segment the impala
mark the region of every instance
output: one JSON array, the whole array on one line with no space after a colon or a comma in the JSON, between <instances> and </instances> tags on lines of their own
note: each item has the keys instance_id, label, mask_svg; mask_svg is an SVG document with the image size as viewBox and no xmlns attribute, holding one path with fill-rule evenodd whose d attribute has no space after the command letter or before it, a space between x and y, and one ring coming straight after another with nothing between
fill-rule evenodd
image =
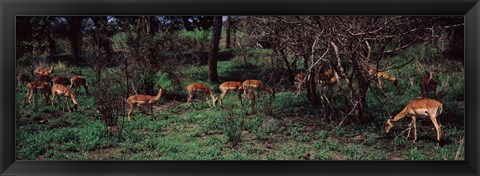
<instances>
[{"instance_id":1,"label":"impala","mask_svg":"<svg viewBox=\"0 0 480 176\"><path fill-rule=\"evenodd\" d=\"M344 93L339 81L339 76L335 70L331 67L323 67L319 69L318 68L318 73L317 73L319 81L319 82L322 87L327 86L330 92L329 94L333 96L334 95L334 91L333 89L336 84L341 92Z\"/></svg>"},{"instance_id":2,"label":"impala","mask_svg":"<svg viewBox=\"0 0 480 176\"><path fill-rule=\"evenodd\" d=\"M238 92L239 105L243 104L242 103L242 99L241 95L243 91L242 84L241 82L235 81L227 81L229 82L225 82L221 84L220 83L219 89L220 89L222 93L220 97L219 98L220 103L220 107L223 107L223 102L222 100L229 92L236 91Z\"/></svg>"},{"instance_id":3,"label":"impala","mask_svg":"<svg viewBox=\"0 0 480 176\"><path fill-rule=\"evenodd\" d=\"M375 74L375 70L371 68L369 68L368 72L369 76L374 76L377 82L380 87L382 86L381 79L392 81L393 85L396 86L397 86L397 79L394 77L389 76L388 74L382 71L377 71Z\"/></svg>"},{"instance_id":4,"label":"impala","mask_svg":"<svg viewBox=\"0 0 480 176\"><path fill-rule=\"evenodd\" d=\"M86 81L85 77L78 75L71 77L71 87L74 92L76 92L77 89L81 86L83 86L84 90L85 90L86 94L90 94L88 93L88 89L86 85Z\"/></svg>"},{"instance_id":5,"label":"impala","mask_svg":"<svg viewBox=\"0 0 480 176\"><path fill-rule=\"evenodd\" d=\"M54 84L52 87L52 106L54 106L54 100L56 95L58 95L57 100L57 101L60 106L60 97L62 96L66 98L66 105L69 112L71 112L68 101L68 100L70 97L74 107L75 112L76 110L77 112L77 104L78 104L74 94L69 88L64 85L60 84ZM62 111L64 108L65 107L62 107Z\"/></svg>"},{"instance_id":6,"label":"impala","mask_svg":"<svg viewBox=\"0 0 480 176\"><path fill-rule=\"evenodd\" d=\"M130 96L126 101L129 106L128 117L128 121L130 121L132 111L138 106L148 106L150 109L152 115L153 113L153 106L161 97L163 95L166 93L166 89L162 88L160 88L157 95L156 96L146 95L139 94Z\"/></svg>"},{"instance_id":7,"label":"impala","mask_svg":"<svg viewBox=\"0 0 480 176\"><path fill-rule=\"evenodd\" d=\"M70 79L67 78L69 77L63 76L55 76L52 80L53 84L61 84L65 86L69 86L71 84Z\"/></svg>"},{"instance_id":8,"label":"impala","mask_svg":"<svg viewBox=\"0 0 480 176\"><path fill-rule=\"evenodd\" d=\"M294 83L296 88L296 95L298 96L300 94L302 85L307 75L307 73L305 72L301 72L297 74L294 79Z\"/></svg>"},{"instance_id":9,"label":"impala","mask_svg":"<svg viewBox=\"0 0 480 176\"><path fill-rule=\"evenodd\" d=\"M205 99L209 105L209 107L212 107L209 102L208 99L208 94L212 98L213 106L216 106L217 102L217 99L211 89L207 86L203 84L199 83L192 83L187 87L187 91L189 95L187 102L189 106L192 104L192 98L198 94L204 95Z\"/></svg>"},{"instance_id":10,"label":"impala","mask_svg":"<svg viewBox=\"0 0 480 176\"><path fill-rule=\"evenodd\" d=\"M416 122L416 118L425 118L429 117L433 124L436 130L437 136L437 141L440 142L441 134L441 125L437 122L437 118L442 112L443 108L443 104L433 99L420 99L416 100L412 100L401 112L391 119L388 119L384 129L387 134L395 123L403 118L408 116L412 118L411 122L409 123L407 139L410 137L411 128L413 124L414 130L414 138L413 142L416 142L417 138Z\"/></svg>"},{"instance_id":11,"label":"impala","mask_svg":"<svg viewBox=\"0 0 480 176\"><path fill-rule=\"evenodd\" d=\"M27 74L23 73L19 73L17 76L18 86L22 86L26 83L27 84L31 82L32 81L30 77Z\"/></svg>"},{"instance_id":12,"label":"impala","mask_svg":"<svg viewBox=\"0 0 480 176\"><path fill-rule=\"evenodd\" d=\"M37 75L49 75L54 72L54 67L53 65L49 68L47 68L39 67L34 70L34 74Z\"/></svg>"},{"instance_id":13,"label":"impala","mask_svg":"<svg viewBox=\"0 0 480 176\"><path fill-rule=\"evenodd\" d=\"M428 98L429 93L432 91L434 92L434 97L436 97L437 96L436 91L437 88L439 83L433 76L433 72L426 71L426 75L420 79L420 86L421 90L422 98Z\"/></svg>"},{"instance_id":14,"label":"impala","mask_svg":"<svg viewBox=\"0 0 480 176\"><path fill-rule=\"evenodd\" d=\"M248 94L249 98L251 102L252 110L253 112L255 105L255 96L254 91L258 92L263 91L265 91L271 94L273 98L274 96L275 98L275 93L273 89L263 84L264 83L260 80L250 79L252 80L245 80L242 84L242 86L244 90L244 94Z\"/></svg>"},{"instance_id":15,"label":"impala","mask_svg":"<svg viewBox=\"0 0 480 176\"><path fill-rule=\"evenodd\" d=\"M245 80L242 84L242 86L245 92L250 92L254 91L254 90L258 92L261 91L265 91L271 94L273 98L274 96L275 98L275 93L273 89L272 88L265 85L263 83L261 80L249 79L251 80Z\"/></svg>"},{"instance_id":16,"label":"impala","mask_svg":"<svg viewBox=\"0 0 480 176\"><path fill-rule=\"evenodd\" d=\"M50 91L50 87L49 83L45 82L42 82L34 81L27 84L28 91L26 95L24 97L24 104L28 96L28 99L29 105L33 105L32 104L31 98L35 95L36 98L36 95L38 93L39 93L43 94L44 98L46 104L48 104L48 98ZM36 99L35 97L34 100L36 103Z\"/></svg>"}]
</instances>

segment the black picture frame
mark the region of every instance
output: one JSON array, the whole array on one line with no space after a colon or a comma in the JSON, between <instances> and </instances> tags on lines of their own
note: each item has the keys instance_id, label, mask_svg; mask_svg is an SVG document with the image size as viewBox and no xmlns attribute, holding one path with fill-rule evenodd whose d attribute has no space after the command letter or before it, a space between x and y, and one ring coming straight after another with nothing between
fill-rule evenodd
<instances>
[{"instance_id":1,"label":"black picture frame","mask_svg":"<svg viewBox=\"0 0 480 176\"><path fill-rule=\"evenodd\" d=\"M480 165L479 160L480 156L479 115L478 103L480 98L478 94L479 74L479 59L480 5L479 0L333 0L220 0L163 0L159 1L147 0L106 0L102 1L88 0L1 0L0 5L1 12L0 31L0 51L1 55L0 64L0 105L0 169L1 175L154 175L335 175L461 175L468 176L479 175ZM16 15L465 15L465 101L466 105L465 110L465 161L15 161L15 154L15 53L15 19Z\"/></svg>"}]
</instances>

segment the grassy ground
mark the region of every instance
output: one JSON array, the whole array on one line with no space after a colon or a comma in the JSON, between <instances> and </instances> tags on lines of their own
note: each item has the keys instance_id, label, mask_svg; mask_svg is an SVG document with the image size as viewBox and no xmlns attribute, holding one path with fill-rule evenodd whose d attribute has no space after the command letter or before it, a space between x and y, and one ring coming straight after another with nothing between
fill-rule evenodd
<instances>
[{"instance_id":1,"label":"grassy ground","mask_svg":"<svg viewBox=\"0 0 480 176\"><path fill-rule=\"evenodd\" d=\"M141 113L138 109L134 111L131 122L126 122L126 114L119 119L119 125L123 125L123 129L112 135L107 130L94 108L94 99L82 91L77 96L79 103L79 112L70 113L57 107L45 106L43 99L38 98L38 107L24 105L23 98L25 91L23 87L17 87L16 94L17 111L16 124L16 132L17 159L22 160L247 160L438 160L464 159L463 146L460 141L464 135L463 121L464 115L464 78L461 67L447 60L438 65L439 70L436 77L442 81L440 87L449 87L441 99L446 106L441 118L444 142L439 145L435 142L435 133L432 123L427 119L418 122L419 138L416 143L406 139L406 134L401 134L407 125L407 118L396 124L391 134L387 135L383 132L383 126L389 114L395 115L411 100L419 97L420 93L417 83L423 72L414 64L426 61L419 59L399 70L392 70L388 73L399 78L399 87L394 87L388 82L383 83L383 89L393 102L385 101L374 88L368 95L368 115L375 116L376 121L370 124L338 126L345 114L339 113L329 120L322 116L322 108L310 106L304 92L295 98L293 88L285 87L279 88L274 100L267 94L260 95L257 101L257 110L252 112L247 102L240 108L236 95L230 94L224 98L225 108L209 108L207 103L196 100L194 109L186 105L186 90L174 90L166 77L159 72L157 86L169 87L168 92L175 95L162 98L154 108L154 113L150 115ZM258 77L265 65L260 60L250 65L244 65L241 57L219 63L220 81L239 80ZM192 82L203 82L212 87L218 97L219 93L218 84L206 83L207 66L196 66L186 65L182 68L189 79L183 83L183 87ZM269 132L260 128L263 119L268 116L273 116L285 122L285 130L278 132ZM74 70L82 69L84 76L93 78L92 69L63 66L65 70L57 69L56 74L67 73L67 69ZM341 109L343 105L342 99L339 95L332 104L333 109ZM236 137L240 139L236 145L232 145L230 141ZM391 108L387 114L385 107ZM61 68L57 62L56 68Z\"/></svg>"}]
</instances>

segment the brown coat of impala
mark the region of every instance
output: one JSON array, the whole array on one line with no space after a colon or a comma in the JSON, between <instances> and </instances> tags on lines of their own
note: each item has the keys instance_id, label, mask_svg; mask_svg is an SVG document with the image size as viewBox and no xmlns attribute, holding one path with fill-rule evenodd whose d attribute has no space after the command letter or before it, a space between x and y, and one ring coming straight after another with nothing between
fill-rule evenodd
<instances>
[{"instance_id":1,"label":"brown coat of impala","mask_svg":"<svg viewBox=\"0 0 480 176\"><path fill-rule=\"evenodd\" d=\"M391 119L388 119L384 129L387 134L390 130L394 124L405 117L411 117L412 119L409 125L407 139L409 138L411 130L412 124L414 128L414 143L417 139L416 120L418 118L430 118L436 130L437 136L437 141L441 142L440 141L441 137L441 126L438 122L438 117L442 112L443 108L443 104L437 100L431 99L420 99L416 100L413 100L408 104L406 106L401 112Z\"/></svg>"},{"instance_id":2,"label":"brown coat of impala","mask_svg":"<svg viewBox=\"0 0 480 176\"><path fill-rule=\"evenodd\" d=\"M274 97L275 97L275 93L273 89L271 87L267 86L260 80L251 79L249 80L245 80L242 84L242 86L245 92L254 91L260 92L261 91L265 91L269 93Z\"/></svg>"},{"instance_id":3,"label":"brown coat of impala","mask_svg":"<svg viewBox=\"0 0 480 176\"><path fill-rule=\"evenodd\" d=\"M220 107L223 107L223 103L222 99L230 92L235 91L237 91L239 101L239 105L243 104L242 103L242 99L241 94L243 93L242 82L236 81L228 81L219 85L219 89L220 89L222 93L220 97L219 98L220 103Z\"/></svg>"},{"instance_id":4,"label":"brown coat of impala","mask_svg":"<svg viewBox=\"0 0 480 176\"><path fill-rule=\"evenodd\" d=\"M74 76L70 79L70 80L72 84L71 83L71 88L75 93L79 87L82 86L83 86L84 90L85 90L86 94L90 94L88 92L88 87L86 85L86 81L85 77L78 75Z\"/></svg>"},{"instance_id":5,"label":"brown coat of impala","mask_svg":"<svg viewBox=\"0 0 480 176\"><path fill-rule=\"evenodd\" d=\"M73 104L74 110L77 111L77 104L78 104L74 94L69 88L64 85L60 84L54 84L52 87L52 106L54 106L54 100L56 95L58 95L57 100L58 104L61 105L60 101L60 97L65 97L66 105L69 112L71 112L69 105L69 98L70 98ZM64 108L64 106L62 106L62 111Z\"/></svg>"},{"instance_id":6,"label":"brown coat of impala","mask_svg":"<svg viewBox=\"0 0 480 176\"><path fill-rule=\"evenodd\" d=\"M34 74L37 75L49 75L54 72L54 67L53 65L49 68L47 68L39 67L34 70Z\"/></svg>"},{"instance_id":7,"label":"brown coat of impala","mask_svg":"<svg viewBox=\"0 0 480 176\"><path fill-rule=\"evenodd\" d=\"M369 68L368 72L370 76L375 76L375 78L380 87L382 86L381 79L387 80L391 81L394 86L397 86L397 79L394 77L389 76L388 74L382 71L377 71L375 75L375 70L371 68Z\"/></svg>"},{"instance_id":8,"label":"brown coat of impala","mask_svg":"<svg viewBox=\"0 0 480 176\"><path fill-rule=\"evenodd\" d=\"M428 98L429 93L432 91L434 92L434 97L436 97L436 90L438 86L439 82L433 77L433 72L430 72L426 71L426 74L421 78L420 82L420 86L422 97L423 98Z\"/></svg>"},{"instance_id":9,"label":"brown coat of impala","mask_svg":"<svg viewBox=\"0 0 480 176\"><path fill-rule=\"evenodd\" d=\"M213 107L210 104L209 100L208 102L208 95L212 98L213 106L216 106L217 102L217 99L214 94L212 90L207 86L201 83L193 83L188 86L187 87L187 91L189 95L189 96L187 99L187 103L189 106L191 105L195 106L192 103L192 99L197 95L202 95L206 98L205 99L209 105L209 107Z\"/></svg>"},{"instance_id":10,"label":"brown coat of impala","mask_svg":"<svg viewBox=\"0 0 480 176\"><path fill-rule=\"evenodd\" d=\"M130 121L132 111L138 106L148 106L150 110L152 113L153 115L153 105L160 100L161 96L165 94L166 93L166 89L162 88L160 88L157 95L156 96L148 95L141 95L143 94L134 95L130 96L126 101L129 106L128 117L128 121Z\"/></svg>"},{"instance_id":11,"label":"brown coat of impala","mask_svg":"<svg viewBox=\"0 0 480 176\"><path fill-rule=\"evenodd\" d=\"M61 84L65 86L69 86L71 83L69 78L65 76L55 76L52 80L53 83L56 84Z\"/></svg>"},{"instance_id":12,"label":"brown coat of impala","mask_svg":"<svg viewBox=\"0 0 480 176\"><path fill-rule=\"evenodd\" d=\"M29 105L33 105L32 104L31 98L38 93L42 94L44 97L45 103L48 104L48 96L50 92L51 88L48 82L44 82L34 81L27 84L28 93L24 96L24 104L28 96L28 99ZM34 98L34 101L36 101L36 98Z\"/></svg>"}]
</instances>

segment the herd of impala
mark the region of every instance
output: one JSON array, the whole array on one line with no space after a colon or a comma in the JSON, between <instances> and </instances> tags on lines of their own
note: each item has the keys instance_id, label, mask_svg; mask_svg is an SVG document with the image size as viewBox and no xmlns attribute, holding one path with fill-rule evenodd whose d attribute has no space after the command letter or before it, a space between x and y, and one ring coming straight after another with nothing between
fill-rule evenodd
<instances>
[{"instance_id":1,"label":"herd of impala","mask_svg":"<svg viewBox=\"0 0 480 176\"><path fill-rule=\"evenodd\" d=\"M75 93L78 88L82 86L88 95L88 90L85 77L78 74L70 78L63 76L56 76L52 78L49 76L55 71L52 65L49 69L40 67L34 70L35 80L32 81L26 74L20 73L17 75L18 83L22 87L25 83L28 91L24 98L24 103L28 99L29 105L32 105L32 97L37 94L42 94L47 105L49 102L48 97L51 92L52 96L51 99L53 107L55 96L58 96L58 105L60 105L60 97L65 97L67 109L70 113L69 99L71 99L75 111L77 111L77 101L75 97ZM393 118L387 120L384 130L387 134L396 122L405 117L412 117L407 129L408 131L407 139L409 139L412 125L414 129L414 143L417 139L416 118L430 118L436 130L437 136L437 141L440 142L441 134L441 126L436 119L442 112L443 104L437 100L428 98L429 93L433 91L436 97L436 90L439 84L437 80L433 77L433 73L427 71L425 76L420 79L420 84L422 99L413 100L407 104L405 108ZM195 96L199 95L203 96L211 108L212 106L208 100L211 97L213 106L217 106L217 100L220 101L220 108L224 107L222 99L230 92L236 92L239 100L239 107L242 103L242 95L247 95L251 102L253 111L255 99L255 92L266 91L275 97L275 91L270 87L264 84L261 80L250 79L242 82L236 81L231 81L223 82L219 87L222 95L217 99L211 88L201 83L194 83L187 86L188 97L187 102L188 106L193 105L192 100ZM132 111L139 106L148 106L153 112L153 106L166 92L165 88L161 88L156 96L136 94L127 98L126 102L129 108L128 113L128 121L130 121ZM331 95L333 92L333 87L337 85L342 92L344 92L339 82L339 77L335 70L329 67L320 69L315 75L321 86L328 86ZM387 73L369 68L368 75L375 79L379 86L381 86L381 80L390 80L396 87L397 83L397 79L388 75ZM295 79L296 95L300 94L302 85L305 81L308 75L306 72L301 72L296 75Z\"/></svg>"}]
</instances>

